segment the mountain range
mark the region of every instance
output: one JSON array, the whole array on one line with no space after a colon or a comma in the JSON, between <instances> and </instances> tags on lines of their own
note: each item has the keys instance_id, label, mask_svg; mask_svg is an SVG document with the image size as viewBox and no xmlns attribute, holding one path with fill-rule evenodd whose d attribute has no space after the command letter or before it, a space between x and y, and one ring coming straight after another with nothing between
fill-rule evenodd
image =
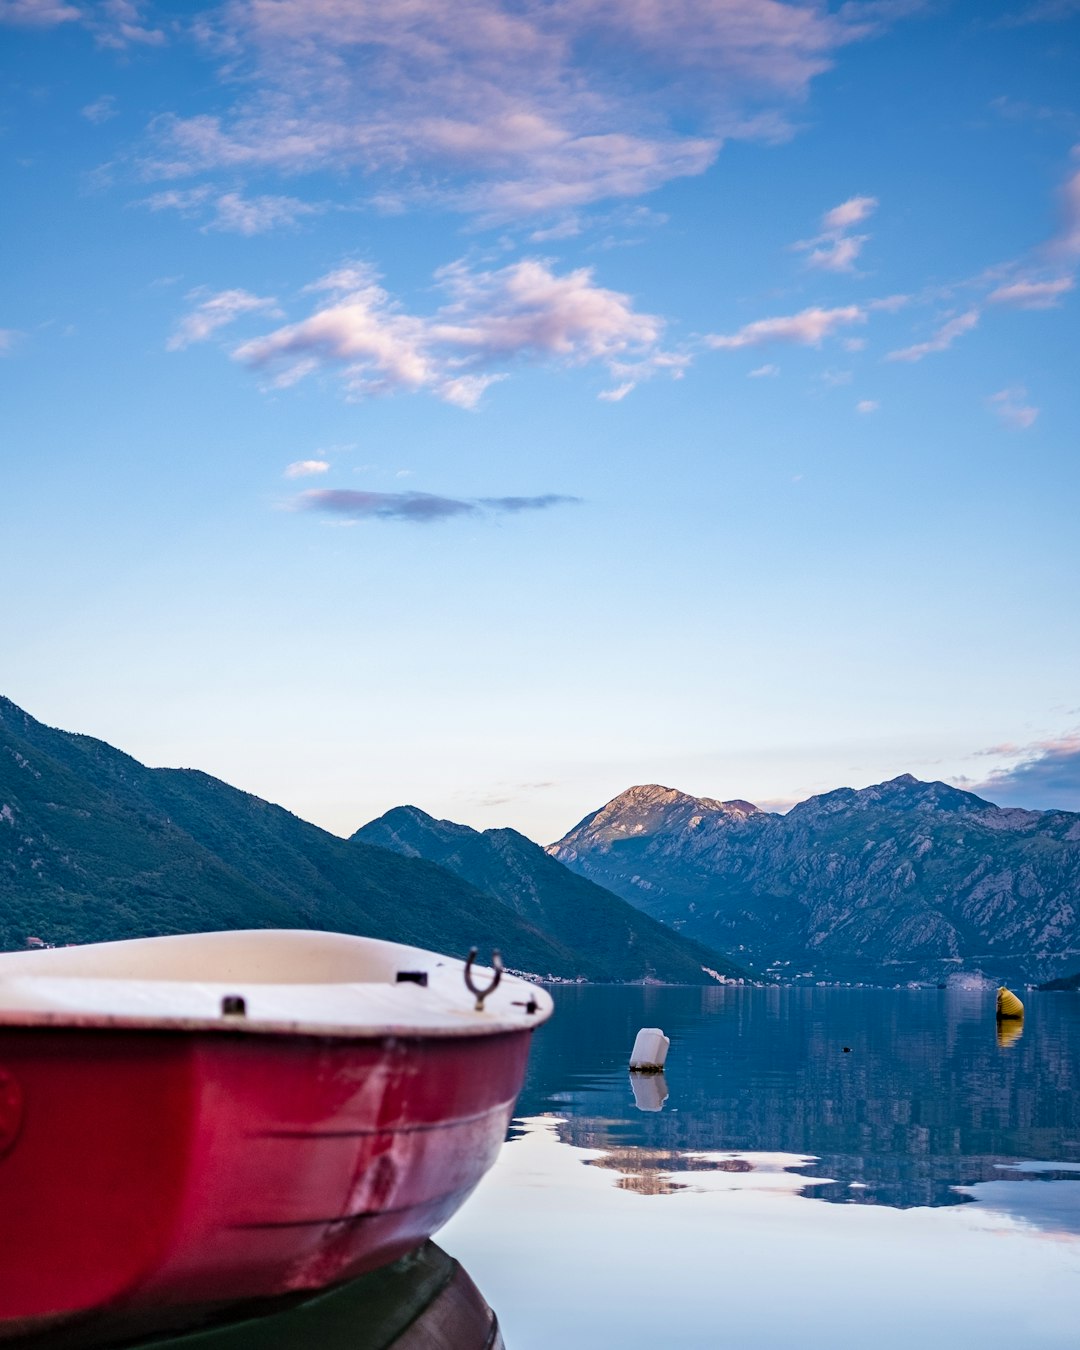
<instances>
[{"instance_id":1,"label":"mountain range","mask_svg":"<svg viewBox=\"0 0 1080 1350\"><path fill-rule=\"evenodd\" d=\"M722 956L654 921L613 895L565 870L520 835L502 843L524 878L532 861L539 875L531 893L522 883L520 898L497 869L442 867L412 851L334 836L278 807L195 770L149 768L102 741L46 727L7 699L0 698L0 948L22 948L30 938L47 943L87 942L156 934L248 927L305 927L371 935L463 955L474 944L485 954L497 945L509 965L538 975L624 981L708 982L715 978L702 967L733 972Z\"/></svg>"},{"instance_id":2,"label":"mountain range","mask_svg":"<svg viewBox=\"0 0 1080 1350\"><path fill-rule=\"evenodd\" d=\"M1080 954L1080 813L999 808L972 793L907 775L861 790L843 788L810 798L783 815L763 812L748 802L698 798L657 784L632 787L588 816L548 850L551 856L673 927L759 970L831 978L895 981L944 977L956 969L977 967L1030 979L1045 979L1076 968Z\"/></svg>"},{"instance_id":3,"label":"mountain range","mask_svg":"<svg viewBox=\"0 0 1080 1350\"><path fill-rule=\"evenodd\" d=\"M513 829L475 830L402 805L343 839L194 769L151 769L99 740L48 728L0 697L0 947L21 948L30 938L57 943L236 927L309 927L369 934L455 953L498 946L514 969L569 979L701 983L753 973L894 983L980 968L998 976L1046 981L1080 967L1080 813L999 808L970 792L906 775L862 790L843 788L803 801L781 816L742 800L718 801L651 784L630 788L587 817L546 851Z\"/></svg>"},{"instance_id":4,"label":"mountain range","mask_svg":"<svg viewBox=\"0 0 1080 1350\"><path fill-rule=\"evenodd\" d=\"M680 972L683 982L702 983L702 969L732 978L746 973L706 945L678 935L674 929L640 912L606 889L564 867L533 842L513 829L477 830L445 820L437 820L412 805L395 808L356 832L352 840L391 850L406 857L428 859L509 907L522 919L548 932L571 935L578 950L589 955L581 973L594 969L617 973L617 978L629 978L637 952L648 949L652 963L661 963L669 978Z\"/></svg>"}]
</instances>

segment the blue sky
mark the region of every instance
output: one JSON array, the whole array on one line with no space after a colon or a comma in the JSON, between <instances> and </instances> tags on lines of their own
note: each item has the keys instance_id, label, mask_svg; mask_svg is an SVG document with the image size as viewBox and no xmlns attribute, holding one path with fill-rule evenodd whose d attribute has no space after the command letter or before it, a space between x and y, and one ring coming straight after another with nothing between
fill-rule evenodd
<instances>
[{"instance_id":1,"label":"blue sky","mask_svg":"<svg viewBox=\"0 0 1080 1350\"><path fill-rule=\"evenodd\" d=\"M236 0L222 5L0 0L4 85L3 481L0 556L7 582L1 688L41 720L100 736L153 764L196 765L342 833L401 801L478 826L512 824L545 841L631 783L658 781L703 795L780 805L842 784L861 785L903 772L981 786L1001 802L1080 809L1077 294L1080 241L1080 4L1037 0L996 5L880 0L834 5L722 0Z\"/></svg>"}]
</instances>

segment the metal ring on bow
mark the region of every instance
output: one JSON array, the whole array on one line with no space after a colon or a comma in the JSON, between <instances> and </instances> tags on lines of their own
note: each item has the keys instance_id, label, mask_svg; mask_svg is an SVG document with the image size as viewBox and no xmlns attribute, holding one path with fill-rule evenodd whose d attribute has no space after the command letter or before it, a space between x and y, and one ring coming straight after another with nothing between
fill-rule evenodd
<instances>
[{"instance_id":1,"label":"metal ring on bow","mask_svg":"<svg viewBox=\"0 0 1080 1350\"><path fill-rule=\"evenodd\" d=\"M475 984L472 977L472 972L477 954L477 948L473 947L469 952L464 971L464 978L467 988L476 997L475 1010L482 1013L485 999L498 987L504 969L500 953L497 949L492 952L491 964L494 971L494 977L489 985L482 989Z\"/></svg>"}]
</instances>

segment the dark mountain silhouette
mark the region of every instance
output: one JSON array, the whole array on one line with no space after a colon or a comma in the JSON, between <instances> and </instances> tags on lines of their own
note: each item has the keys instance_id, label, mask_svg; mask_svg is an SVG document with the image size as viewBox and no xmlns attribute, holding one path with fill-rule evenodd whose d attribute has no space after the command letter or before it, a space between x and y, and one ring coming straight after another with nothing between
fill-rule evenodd
<instances>
[{"instance_id":1,"label":"dark mountain silhouette","mask_svg":"<svg viewBox=\"0 0 1080 1350\"><path fill-rule=\"evenodd\" d=\"M0 948L21 948L31 938L50 943L99 941L136 936L242 927L306 927L371 935L462 954L475 943L485 955L495 945L514 968L571 979L591 972L598 978L637 978L660 969L690 979L692 945L658 924L644 927L637 911L592 886L610 913L625 911L626 927L641 935L637 961L622 962L634 975L617 975L587 947L594 926L588 913L580 914L580 942L573 933L549 934L536 918L430 861L336 837L278 807L195 770L149 768L99 740L48 728L0 697Z\"/></svg>"}]
</instances>

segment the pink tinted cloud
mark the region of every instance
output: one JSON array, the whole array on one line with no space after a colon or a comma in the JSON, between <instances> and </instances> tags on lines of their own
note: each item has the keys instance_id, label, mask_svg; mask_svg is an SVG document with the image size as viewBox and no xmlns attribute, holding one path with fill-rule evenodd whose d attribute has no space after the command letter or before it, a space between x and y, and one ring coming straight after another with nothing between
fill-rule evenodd
<instances>
[{"instance_id":1,"label":"pink tinted cloud","mask_svg":"<svg viewBox=\"0 0 1080 1350\"><path fill-rule=\"evenodd\" d=\"M60 0L0 0L0 25L35 27L52 27L68 22L79 20L83 15L79 9Z\"/></svg>"},{"instance_id":2,"label":"pink tinted cloud","mask_svg":"<svg viewBox=\"0 0 1080 1350\"><path fill-rule=\"evenodd\" d=\"M370 268L348 265L314 283L307 291L328 297L306 318L240 344L233 357L252 368L284 371L286 382L293 371L299 378L322 365L337 367L353 396L424 389L457 406L473 408L489 385L506 375L492 366L526 360L573 365L600 363L618 378L638 379L663 368L677 375L684 359L661 351L662 320L634 309L630 297L596 285L591 269L581 268L559 275L544 260L526 259L499 269L480 271L460 262L439 270L435 278L447 299L432 315L410 314L386 291Z\"/></svg>"},{"instance_id":3,"label":"pink tinted cloud","mask_svg":"<svg viewBox=\"0 0 1080 1350\"><path fill-rule=\"evenodd\" d=\"M1050 252L1072 258L1080 257L1080 169L1067 179L1061 190L1060 197L1061 225L1050 245Z\"/></svg>"},{"instance_id":4,"label":"pink tinted cloud","mask_svg":"<svg viewBox=\"0 0 1080 1350\"><path fill-rule=\"evenodd\" d=\"M870 236L866 234L854 235L849 233L850 228L865 221L877 208L879 199L869 196L853 197L824 213L821 219L821 232L812 238L798 242L793 246L797 251L808 252L807 265L813 268L837 272L851 272L858 257Z\"/></svg>"},{"instance_id":5,"label":"pink tinted cloud","mask_svg":"<svg viewBox=\"0 0 1080 1350\"><path fill-rule=\"evenodd\" d=\"M974 308L944 323L931 338L926 341L888 353L886 359L890 361L918 362L928 355L946 350L960 337L977 326L979 319L979 311Z\"/></svg>"},{"instance_id":6,"label":"pink tinted cloud","mask_svg":"<svg viewBox=\"0 0 1080 1350\"><path fill-rule=\"evenodd\" d=\"M1025 430L1031 427L1038 417L1039 409L1026 402L1028 392L1022 386L1018 386L1002 390L990 396L987 403L1004 425L1016 430Z\"/></svg>"},{"instance_id":7,"label":"pink tinted cloud","mask_svg":"<svg viewBox=\"0 0 1080 1350\"><path fill-rule=\"evenodd\" d=\"M1042 740L1024 747L1002 746L986 753L1001 753L1011 758L1019 755L1018 763L996 770L980 783L972 785L972 790L998 804L1023 806L1032 809L1061 809L1080 812L1080 732L1072 731L1059 737Z\"/></svg>"},{"instance_id":8,"label":"pink tinted cloud","mask_svg":"<svg viewBox=\"0 0 1080 1350\"><path fill-rule=\"evenodd\" d=\"M775 341L794 342L802 345L819 346L824 339L834 334L841 327L866 322L866 310L854 305L829 309L815 307L806 309L794 315L770 318L751 322L731 335L708 335L705 340L709 346L718 349L733 349L756 346Z\"/></svg>"},{"instance_id":9,"label":"pink tinted cloud","mask_svg":"<svg viewBox=\"0 0 1080 1350\"><path fill-rule=\"evenodd\" d=\"M807 261L809 266L825 270L840 272L850 272L869 236L844 236L821 246L815 247L809 254Z\"/></svg>"},{"instance_id":10,"label":"pink tinted cloud","mask_svg":"<svg viewBox=\"0 0 1080 1350\"><path fill-rule=\"evenodd\" d=\"M792 134L785 117L846 45L870 38L917 5L917 0L845 4L832 12L823 5L760 0L413 0L393 6L379 0L233 0L195 25L208 44L221 55L237 95L228 111L158 119L148 172L167 175L250 166L294 173L329 168L402 175L404 199L437 199L493 222L530 214L557 215L602 197L634 197L674 178L704 173L727 137L775 140Z\"/></svg>"},{"instance_id":11,"label":"pink tinted cloud","mask_svg":"<svg viewBox=\"0 0 1080 1350\"><path fill-rule=\"evenodd\" d=\"M168 350L180 350L194 343L205 341L220 329L232 323L244 314L260 312L279 314L274 298L258 297L242 289L231 289L200 298L205 293L198 291L190 293L189 299L199 299L199 303L180 320L175 331L166 344Z\"/></svg>"},{"instance_id":12,"label":"pink tinted cloud","mask_svg":"<svg viewBox=\"0 0 1080 1350\"><path fill-rule=\"evenodd\" d=\"M328 461L320 459L307 459L292 462L284 469L284 477L291 479L320 475L329 471L331 466Z\"/></svg>"},{"instance_id":13,"label":"pink tinted cloud","mask_svg":"<svg viewBox=\"0 0 1080 1350\"><path fill-rule=\"evenodd\" d=\"M859 224L870 216L878 206L878 199L871 196L855 196L826 212L822 219L822 223L824 231L844 232L854 225Z\"/></svg>"},{"instance_id":14,"label":"pink tinted cloud","mask_svg":"<svg viewBox=\"0 0 1080 1350\"><path fill-rule=\"evenodd\" d=\"M1063 297L1075 287L1074 279L1068 275L1049 280L1041 281L1022 280L1001 286L988 295L987 302L1007 305L1025 309L1045 309L1059 306Z\"/></svg>"}]
</instances>

